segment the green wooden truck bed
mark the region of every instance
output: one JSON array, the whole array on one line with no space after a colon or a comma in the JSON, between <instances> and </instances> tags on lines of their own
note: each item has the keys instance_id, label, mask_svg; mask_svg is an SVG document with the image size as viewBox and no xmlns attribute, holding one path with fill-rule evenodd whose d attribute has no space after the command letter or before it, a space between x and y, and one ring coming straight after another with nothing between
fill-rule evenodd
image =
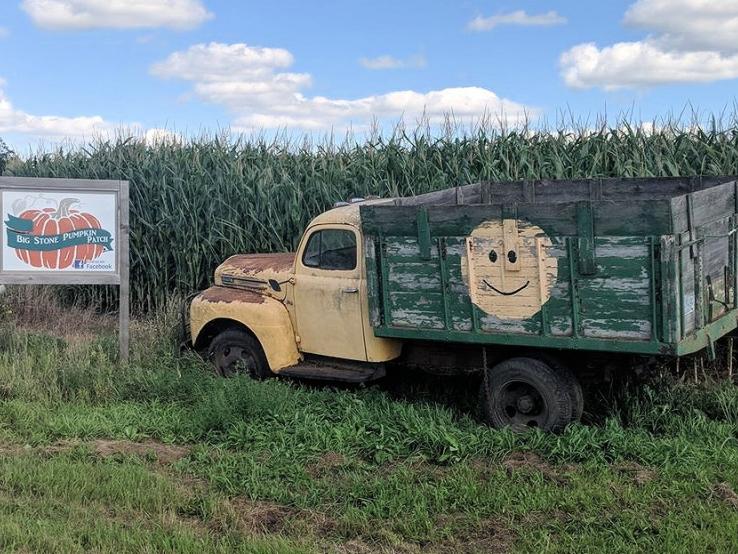
<instances>
[{"instance_id":1,"label":"green wooden truck bed","mask_svg":"<svg viewBox=\"0 0 738 554\"><path fill-rule=\"evenodd\" d=\"M604 179L473 184L389 202L360 206L371 323L377 336L468 343L673 355L684 355L707 347L712 353L714 341L736 328L738 264L738 183L736 177Z\"/></svg>"}]
</instances>

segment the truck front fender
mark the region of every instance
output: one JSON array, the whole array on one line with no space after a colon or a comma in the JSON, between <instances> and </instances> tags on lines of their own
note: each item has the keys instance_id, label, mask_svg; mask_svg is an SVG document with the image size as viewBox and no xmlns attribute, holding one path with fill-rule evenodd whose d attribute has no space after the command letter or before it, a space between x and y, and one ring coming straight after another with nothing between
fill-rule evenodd
<instances>
[{"instance_id":1,"label":"truck front fender","mask_svg":"<svg viewBox=\"0 0 738 554\"><path fill-rule=\"evenodd\" d=\"M214 286L195 296L190 305L190 332L193 345L199 348L209 344L213 334L232 324L243 326L255 336L261 345L271 370L276 372L280 369L294 365L300 360L292 324L287 310L283 304L277 300L255 292L219 286Z\"/></svg>"}]
</instances>

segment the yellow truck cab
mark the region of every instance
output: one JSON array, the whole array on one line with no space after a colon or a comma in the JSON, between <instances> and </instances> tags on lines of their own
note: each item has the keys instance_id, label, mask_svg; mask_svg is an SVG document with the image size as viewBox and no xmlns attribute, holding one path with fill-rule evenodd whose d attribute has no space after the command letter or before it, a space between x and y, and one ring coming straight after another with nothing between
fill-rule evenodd
<instances>
[{"instance_id":1,"label":"yellow truck cab","mask_svg":"<svg viewBox=\"0 0 738 554\"><path fill-rule=\"evenodd\" d=\"M738 319L738 181L735 176L478 183L411 197L354 202L325 212L310 222L295 254L234 255L216 269L214 286L199 294L189 305L189 333L192 343L212 361L220 375L243 370L259 378L275 374L359 382L379 378L389 370L414 367L438 373L479 371L483 376L480 394L485 420L495 426L536 427L556 432L580 417L584 404L577 376L590 375L602 379L635 364L647 369L664 358L675 358L704 350L714 359L716 340L736 330Z\"/></svg>"},{"instance_id":2,"label":"yellow truck cab","mask_svg":"<svg viewBox=\"0 0 738 554\"><path fill-rule=\"evenodd\" d=\"M384 373L383 363L399 357L402 343L396 339L375 337L369 319L366 271L361 253L364 246L359 221L359 202L328 210L316 217L307 228L295 253L239 255L231 256L215 270L214 286L196 296L190 306L190 335L196 349L206 351L219 373L229 375L241 367L259 377L277 374L332 380L365 381L381 377Z\"/></svg>"}]
</instances>

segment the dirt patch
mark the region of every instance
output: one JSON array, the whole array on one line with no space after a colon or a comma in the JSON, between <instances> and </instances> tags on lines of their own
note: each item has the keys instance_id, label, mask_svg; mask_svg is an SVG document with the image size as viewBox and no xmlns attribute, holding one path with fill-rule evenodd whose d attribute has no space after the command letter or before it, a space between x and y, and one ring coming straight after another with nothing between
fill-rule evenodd
<instances>
[{"instance_id":1,"label":"dirt patch","mask_svg":"<svg viewBox=\"0 0 738 554\"><path fill-rule=\"evenodd\" d=\"M333 535L338 527L338 522L329 516L318 511L300 509L268 501L251 499L244 497L235 497L222 501L216 515L209 522L212 530L218 533L235 530L246 535L281 534L299 537L311 536L321 538Z\"/></svg>"},{"instance_id":2,"label":"dirt patch","mask_svg":"<svg viewBox=\"0 0 738 554\"><path fill-rule=\"evenodd\" d=\"M96 440L91 445L92 449L97 455L105 457L117 455L135 455L143 457L153 456L159 464L167 465L174 463L190 454L190 447L160 443L156 441L137 442L121 440Z\"/></svg>"},{"instance_id":3,"label":"dirt patch","mask_svg":"<svg viewBox=\"0 0 738 554\"><path fill-rule=\"evenodd\" d=\"M416 545L403 543L388 545L380 543L374 543L366 542L361 539L352 539L341 544L334 546L326 551L338 554L420 554L428 550Z\"/></svg>"},{"instance_id":4,"label":"dirt patch","mask_svg":"<svg viewBox=\"0 0 738 554\"><path fill-rule=\"evenodd\" d=\"M333 551L337 554L371 554L378 551L376 546L372 546L358 539L353 539L335 547Z\"/></svg>"},{"instance_id":5,"label":"dirt patch","mask_svg":"<svg viewBox=\"0 0 738 554\"><path fill-rule=\"evenodd\" d=\"M535 471L540 473L547 479L563 485L569 482L564 474L572 470L572 467L567 465L559 467L553 466L534 453L522 451L524 452L514 452L510 454L502 461L502 465L506 470L509 476L518 471Z\"/></svg>"},{"instance_id":6,"label":"dirt patch","mask_svg":"<svg viewBox=\"0 0 738 554\"><path fill-rule=\"evenodd\" d=\"M41 453L45 456L51 456L70 451L74 448L82 444L81 442L73 440L60 440L52 444L38 447L36 451Z\"/></svg>"},{"instance_id":7,"label":"dirt patch","mask_svg":"<svg viewBox=\"0 0 738 554\"><path fill-rule=\"evenodd\" d=\"M483 520L472 529L453 539L436 544L423 547L421 552L433 554L453 552L457 554L498 553L510 552L516 539L515 534L506 526L494 519L489 518Z\"/></svg>"},{"instance_id":8,"label":"dirt patch","mask_svg":"<svg viewBox=\"0 0 738 554\"><path fill-rule=\"evenodd\" d=\"M446 478L454 470L454 466L446 465L440 465L421 460L411 460L409 461L404 460L400 461L392 461L383 463L377 470L383 475L391 475L399 471L410 471L417 474L419 479L436 481L440 481Z\"/></svg>"},{"instance_id":9,"label":"dirt patch","mask_svg":"<svg viewBox=\"0 0 738 554\"><path fill-rule=\"evenodd\" d=\"M614 467L615 470L630 477L636 485L643 486L654 480L658 475L656 470L646 467L634 462L620 463Z\"/></svg>"},{"instance_id":10,"label":"dirt patch","mask_svg":"<svg viewBox=\"0 0 738 554\"><path fill-rule=\"evenodd\" d=\"M46 456L52 456L69 451L76 447L87 446L96 454L103 457L108 457L116 455L137 455L145 458L152 457L160 464L169 465L187 456L190 452L190 448L185 446L166 444L152 440L143 442L137 442L122 440L110 440L100 439L89 443L76 440L61 440L52 444L34 447L9 444L0 444L0 455L19 455L30 452Z\"/></svg>"},{"instance_id":11,"label":"dirt patch","mask_svg":"<svg viewBox=\"0 0 738 554\"><path fill-rule=\"evenodd\" d=\"M232 512L239 530L251 534L279 533L285 528L289 519L296 516L299 512L287 506L265 501L259 501L237 497L229 500L228 504Z\"/></svg>"},{"instance_id":12,"label":"dirt patch","mask_svg":"<svg viewBox=\"0 0 738 554\"><path fill-rule=\"evenodd\" d=\"M43 456L44 457L51 456L68 451L82 443L77 441L65 440L61 440L49 445L35 446L15 444L0 444L0 455L21 455L31 453Z\"/></svg>"},{"instance_id":13,"label":"dirt patch","mask_svg":"<svg viewBox=\"0 0 738 554\"><path fill-rule=\"evenodd\" d=\"M320 456L315 462L308 464L305 468L306 472L313 478L319 478L327 476L331 474L346 464L346 459L342 454L334 452L327 452Z\"/></svg>"},{"instance_id":14,"label":"dirt patch","mask_svg":"<svg viewBox=\"0 0 738 554\"><path fill-rule=\"evenodd\" d=\"M203 521L199 517L183 515L170 510L161 515L161 523L167 528L185 527L189 530L192 531L201 537L205 537L211 532L211 528Z\"/></svg>"},{"instance_id":15,"label":"dirt patch","mask_svg":"<svg viewBox=\"0 0 738 554\"><path fill-rule=\"evenodd\" d=\"M733 507L734 509L738 510L738 495L727 482L721 482L712 487L711 491L714 496Z\"/></svg>"},{"instance_id":16,"label":"dirt patch","mask_svg":"<svg viewBox=\"0 0 738 554\"><path fill-rule=\"evenodd\" d=\"M13 456L21 454L28 450L23 447L18 445L8 444L4 444L0 443L0 456Z\"/></svg>"}]
</instances>

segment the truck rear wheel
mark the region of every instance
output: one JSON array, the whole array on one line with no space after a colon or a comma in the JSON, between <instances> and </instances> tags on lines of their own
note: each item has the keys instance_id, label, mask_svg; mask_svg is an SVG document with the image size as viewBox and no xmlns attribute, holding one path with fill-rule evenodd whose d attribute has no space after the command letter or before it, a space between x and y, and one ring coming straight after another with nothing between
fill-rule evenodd
<instances>
[{"instance_id":1,"label":"truck rear wheel","mask_svg":"<svg viewBox=\"0 0 738 554\"><path fill-rule=\"evenodd\" d=\"M482 414L487 423L497 428L510 427L517 432L530 428L536 428L555 433L561 432L570 423L579 417L578 399L582 397L579 385L575 378L567 368L559 364L549 364L539 359L520 357L506 360L489 369L485 373L480 395Z\"/></svg>"},{"instance_id":2,"label":"truck rear wheel","mask_svg":"<svg viewBox=\"0 0 738 554\"><path fill-rule=\"evenodd\" d=\"M239 329L230 329L217 334L208 347L207 358L214 366L215 373L220 376L229 377L239 374L246 374L257 379L263 379L273 375L269 368L264 354L260 344L251 334Z\"/></svg>"},{"instance_id":3,"label":"truck rear wheel","mask_svg":"<svg viewBox=\"0 0 738 554\"><path fill-rule=\"evenodd\" d=\"M574 405L573 420L577 421L581 419L583 413L584 403L584 398L582 388L578 380L570 369L555 357L547 354L536 355L536 359L540 360L551 367L561 378L572 380L568 388L572 391Z\"/></svg>"}]
</instances>

